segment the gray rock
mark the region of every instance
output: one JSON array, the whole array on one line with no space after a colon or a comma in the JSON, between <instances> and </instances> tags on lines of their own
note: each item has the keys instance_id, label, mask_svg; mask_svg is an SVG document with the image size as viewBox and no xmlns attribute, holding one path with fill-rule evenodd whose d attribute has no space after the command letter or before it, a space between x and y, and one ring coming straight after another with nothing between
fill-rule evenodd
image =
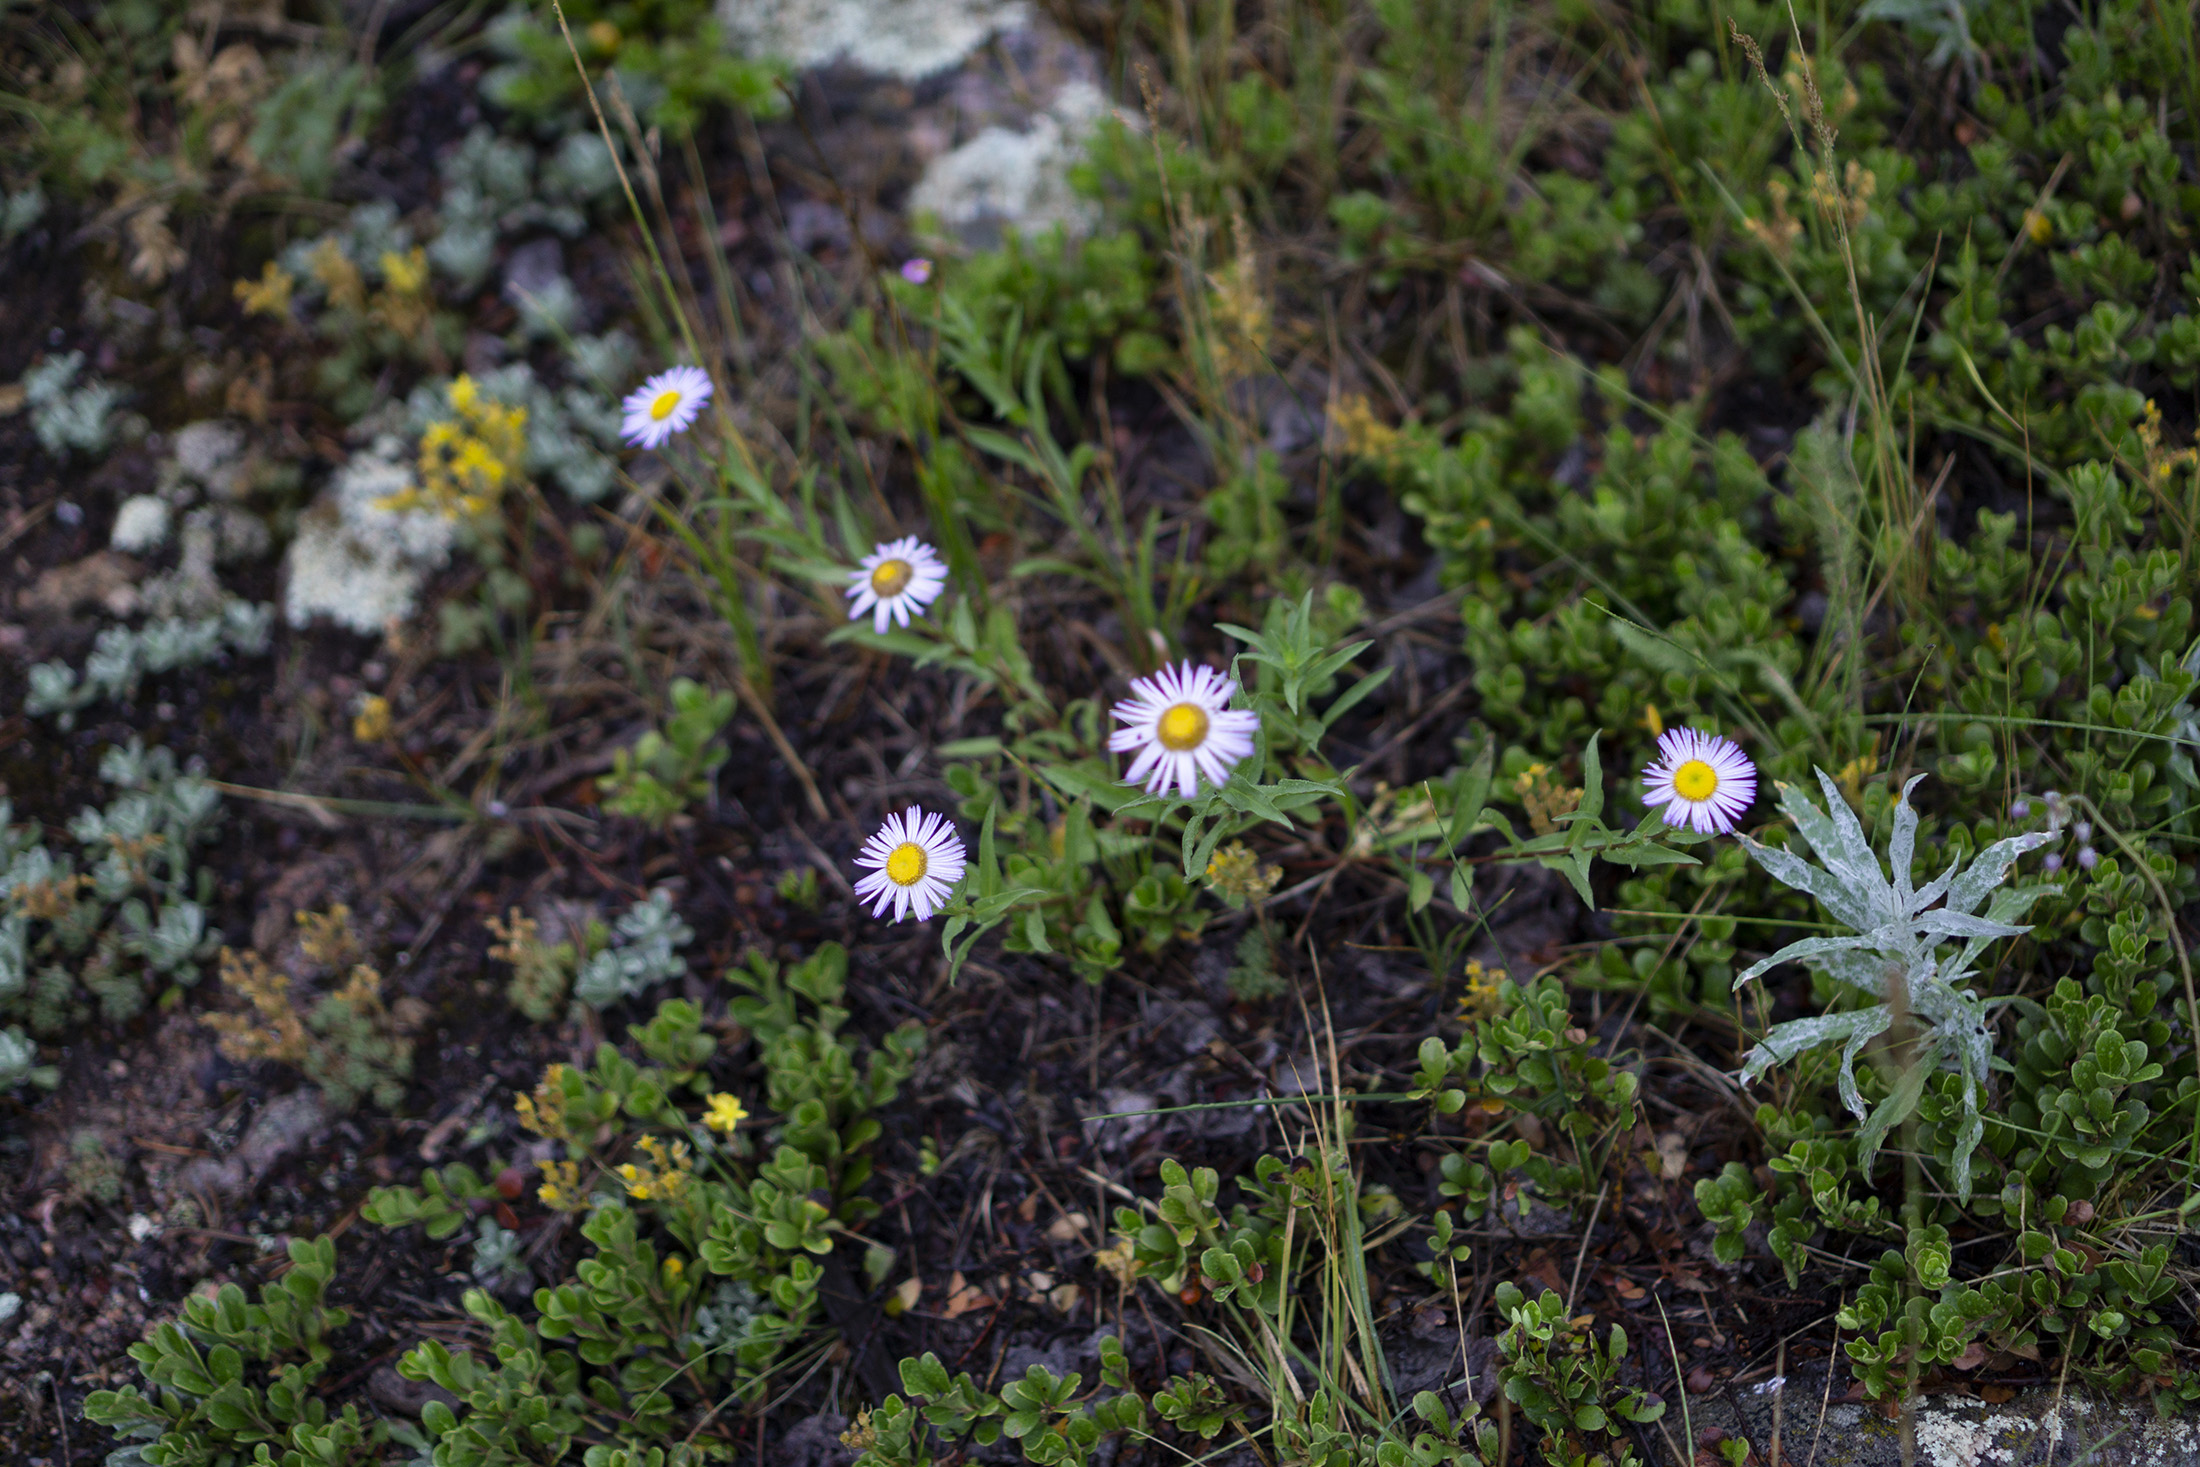
<instances>
[{"instance_id":1,"label":"gray rock","mask_svg":"<svg viewBox=\"0 0 2200 1467\"><path fill-rule=\"evenodd\" d=\"M459 1397L431 1381L412 1381L405 1378L393 1366L385 1365L377 1368L371 1373L366 1384L366 1391L370 1398L385 1409L412 1418L418 1418L428 1401L439 1401L455 1410L460 1406Z\"/></svg>"},{"instance_id":2,"label":"gray rock","mask_svg":"<svg viewBox=\"0 0 2200 1467\"><path fill-rule=\"evenodd\" d=\"M517 305L525 297L541 297L564 276L562 246L556 238L542 238L527 242L513 250L506 263L504 274L504 292L506 299Z\"/></svg>"},{"instance_id":3,"label":"gray rock","mask_svg":"<svg viewBox=\"0 0 2200 1467\"><path fill-rule=\"evenodd\" d=\"M790 204L786 210L786 225L790 242L799 252L810 253L822 247L846 247L851 238L846 214L839 208L825 201L804 199Z\"/></svg>"},{"instance_id":4,"label":"gray rock","mask_svg":"<svg viewBox=\"0 0 2200 1467\"><path fill-rule=\"evenodd\" d=\"M1027 10L1020 0L718 0L717 14L732 45L748 53L781 56L806 69L841 59L869 71L914 81L956 65L999 30L1022 21Z\"/></svg>"},{"instance_id":5,"label":"gray rock","mask_svg":"<svg viewBox=\"0 0 2200 1467\"><path fill-rule=\"evenodd\" d=\"M2120 1404L2045 1388L2024 1392L2000 1405L1958 1396L1928 1396L1913 1403L1914 1461L1920 1467L2187 1467L2200 1461L2200 1416L2160 1417L2144 1403ZM1709 1431L1746 1438L1761 1458L1768 1454L1778 1419L1781 1454L1790 1463L1814 1462L1817 1467L1899 1467L1903 1462L1903 1423L1877 1407L1829 1400L1823 1363L1812 1363L1781 1378L1730 1387L1710 1396L1691 1397L1685 1412L1674 1402L1661 1423L1676 1443L1684 1430L1694 1430L1700 1443Z\"/></svg>"},{"instance_id":6,"label":"gray rock","mask_svg":"<svg viewBox=\"0 0 2200 1467\"><path fill-rule=\"evenodd\" d=\"M1086 1131L1104 1153L1119 1153L1127 1150L1140 1138L1153 1128L1159 1118L1149 1115L1124 1113L1149 1111L1157 1107L1157 1098L1149 1092L1112 1088L1102 1091L1095 1115L1113 1117L1109 1119L1088 1119L1084 1121Z\"/></svg>"},{"instance_id":7,"label":"gray rock","mask_svg":"<svg viewBox=\"0 0 2200 1467\"><path fill-rule=\"evenodd\" d=\"M803 1418L790 1427L782 1438L775 1460L784 1467L846 1467L855 1461L857 1453L842 1443L841 1434L849 1428L849 1419L837 1412L825 1411Z\"/></svg>"},{"instance_id":8,"label":"gray rock","mask_svg":"<svg viewBox=\"0 0 2200 1467\"><path fill-rule=\"evenodd\" d=\"M234 1199L265 1177L278 1164L326 1132L330 1119L321 1096L317 1090L300 1090L277 1098L263 1107L236 1149L223 1159L200 1157L178 1172L171 1191L184 1196L199 1191Z\"/></svg>"}]
</instances>

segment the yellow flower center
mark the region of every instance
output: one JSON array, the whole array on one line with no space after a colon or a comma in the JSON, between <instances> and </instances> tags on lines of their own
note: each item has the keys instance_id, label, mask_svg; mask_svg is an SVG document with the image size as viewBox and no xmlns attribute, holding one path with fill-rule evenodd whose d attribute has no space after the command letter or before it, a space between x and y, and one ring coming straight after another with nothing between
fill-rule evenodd
<instances>
[{"instance_id":1,"label":"yellow flower center","mask_svg":"<svg viewBox=\"0 0 2200 1467\"><path fill-rule=\"evenodd\" d=\"M1673 788L1682 798L1691 802L1700 802L1708 799L1715 793L1719 783L1718 775L1712 766L1705 761L1698 759L1683 763L1673 774Z\"/></svg>"},{"instance_id":2,"label":"yellow flower center","mask_svg":"<svg viewBox=\"0 0 2200 1467\"><path fill-rule=\"evenodd\" d=\"M653 421L661 421L667 418L676 410L682 399L682 393L676 389L667 389L659 394L650 404L649 413Z\"/></svg>"},{"instance_id":3,"label":"yellow flower center","mask_svg":"<svg viewBox=\"0 0 2200 1467\"><path fill-rule=\"evenodd\" d=\"M1173 752L1185 752L1197 748L1205 741L1210 725L1209 713L1202 707L1189 702L1173 705L1162 714L1157 725L1157 737L1163 747Z\"/></svg>"},{"instance_id":4,"label":"yellow flower center","mask_svg":"<svg viewBox=\"0 0 2200 1467\"><path fill-rule=\"evenodd\" d=\"M900 594L913 579L914 569L909 562L897 558L885 561L875 568L870 575L870 584L874 593L883 598L889 598Z\"/></svg>"},{"instance_id":5,"label":"yellow flower center","mask_svg":"<svg viewBox=\"0 0 2200 1467\"><path fill-rule=\"evenodd\" d=\"M924 848L913 842L904 841L891 852L886 863L885 872L891 882L904 887L913 885L925 875L928 865L928 859Z\"/></svg>"}]
</instances>

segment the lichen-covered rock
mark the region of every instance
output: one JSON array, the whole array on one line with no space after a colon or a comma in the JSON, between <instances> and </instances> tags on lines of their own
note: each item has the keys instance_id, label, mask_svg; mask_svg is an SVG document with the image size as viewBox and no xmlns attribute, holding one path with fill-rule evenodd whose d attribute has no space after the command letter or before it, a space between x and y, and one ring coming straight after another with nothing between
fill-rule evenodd
<instances>
[{"instance_id":1,"label":"lichen-covered rock","mask_svg":"<svg viewBox=\"0 0 2200 1467\"><path fill-rule=\"evenodd\" d=\"M719 0L718 15L732 43L748 54L772 57L805 69L839 61L905 80L918 80L954 66L998 31L1024 22L1027 10L1021 0Z\"/></svg>"},{"instance_id":2,"label":"lichen-covered rock","mask_svg":"<svg viewBox=\"0 0 2200 1467\"><path fill-rule=\"evenodd\" d=\"M371 451L354 457L336 476L327 493L302 518L286 559L285 615L292 626L304 628L318 617L363 634L380 633L391 620L411 616L425 573L447 562L455 541L456 525L431 512L389 508L386 502L412 484L411 474L395 438L384 438Z\"/></svg>"}]
</instances>

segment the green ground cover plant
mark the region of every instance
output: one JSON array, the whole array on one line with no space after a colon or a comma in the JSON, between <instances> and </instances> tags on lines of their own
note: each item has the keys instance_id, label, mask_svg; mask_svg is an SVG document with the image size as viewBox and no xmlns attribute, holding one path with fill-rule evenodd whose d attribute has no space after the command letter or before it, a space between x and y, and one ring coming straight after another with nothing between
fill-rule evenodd
<instances>
[{"instance_id":1,"label":"green ground cover plant","mask_svg":"<svg viewBox=\"0 0 2200 1467\"><path fill-rule=\"evenodd\" d=\"M548 737L552 629L620 627L631 741L556 784L650 852L675 854L717 810L732 734L753 722L784 760L783 818L850 826L830 897L808 867L778 880L783 905L931 925L892 959L967 984L994 966L1073 981L1094 1006L1219 943L1237 1010L1302 1021L1317 1075L1270 1107L1280 1139L1233 1170L1167 1158L1119 1202L1099 1258L1117 1300L1095 1380L1039 1363L1002 1382L915 1351L843 1438L868 1467L912 1467L1006 1442L1039 1464L1250 1445L1269 1460L1318 1463L1630 1462L1672 1424L1646 1357L1678 1347L1576 1307L1582 1272L1482 1279L1495 1230L1560 1216L1584 1250L1646 1171L1656 1064L1685 1066L1746 1120L1684 1193L1712 1260L1825 1293L1847 1367L1875 1399L1997 1362L2175 1407L2200 1402L2184 1245L2200 1190L2200 1009L2189 936L2200 891L2200 635L2194 623L2200 405L2200 88L2191 15L2124 0L2053 18L2032 6L1373 3L1130 9L1111 53L1137 116L1098 122L1073 175L1090 223L974 248L935 232L919 269L783 264L801 341L761 370L743 325L769 313L729 261L698 139L782 108L776 64L729 54L701 4L520 6L489 25L483 93L508 110L445 153L434 210L347 206L234 282L239 317L389 482L365 503L435 531L434 553L391 550L434 659L494 665L498 761ZM534 1167L451 1163L371 1194L368 1221L471 1245L464 1345L408 1341L398 1373L448 1393L402 1424L324 1402L332 1246L294 1241L281 1285L194 1302L134 1351L147 1382L86 1403L156 1462L695 1463L835 1355L828 1269L884 1316L903 1258L879 1240L878 1160L923 1031L852 1032L848 951L831 939L730 956L637 858L620 902L546 929L516 906L493 929L513 1011L589 1041L506 1104L546 1153ZM70 827L80 855L0 814L0 1086L57 1087L38 1042L180 1002L221 947L190 852L211 833L215 793L160 750L108 753L115 803ZM85 91L57 48L18 104L46 133L8 180L10 222L38 189L122 201L142 285L178 269L167 218L217 209L214 174L319 191L339 137L372 129L385 80L363 60L210 58L161 7L121 7L97 35L121 95L169 67L182 176L130 110L68 109ZM404 1103L412 1034L359 978L304 1015L240 958L230 1047L307 1073L339 1110ZM1392 1092L1347 1072L1327 1025L1339 967L1312 924L1331 890L1349 891L1429 991ZM24 710L59 729L174 669L266 646L273 611L244 603L101 634L88 662L33 668ZM785 673L795 645L853 687L948 691L889 764L820 788ZM512 244L620 229L631 325L586 334L579 288L559 274L483 331L468 315ZM1432 1306L1494 1343L1497 1399L1396 1387L1394 1313ZM416 761L383 704L356 724L445 819L504 854L560 825ZM49 454L104 455L117 397L61 355L23 390ZM1416 670L1388 638L1434 603L1452 680L1420 745L1380 721ZM1520 874L1546 874L1569 940L1485 967ZM1168 421L1202 468L1159 491L1123 451L1132 407ZM1133 1367L1121 1316L1129 1298L1198 1341L1195 1366ZM1362 1144L1383 1128L1431 1159L1425 1197L1380 1179ZM575 1257L521 1242L515 1201L556 1213ZM1411 605L1384 573L1410 537L1428 572ZM1371 1272L1418 1291L1379 1315Z\"/></svg>"},{"instance_id":2,"label":"green ground cover plant","mask_svg":"<svg viewBox=\"0 0 2200 1467\"><path fill-rule=\"evenodd\" d=\"M873 1113L891 1105L923 1043L921 1028L907 1027L867 1054L840 1035L847 955L832 943L788 970L758 953L726 980L743 993L729 1007L757 1046L767 1104L780 1121L765 1132L735 1095L715 1090L706 1070L718 1045L692 1001L669 999L627 1033L648 1064L603 1044L587 1070L555 1064L517 1108L526 1130L559 1144L564 1155L539 1162L539 1200L574 1217L593 1250L565 1281L534 1291L531 1311L514 1313L487 1287L468 1291L464 1308L492 1335L495 1363L429 1340L407 1354L399 1371L452 1392L464 1409L432 1406L399 1436L441 1462L559 1461L575 1441L644 1453L696 1435L733 1399L755 1403L794 1359L815 1350L821 1261L878 1208L864 1191L880 1126ZM498 1195L464 1164L425 1174L424 1186L378 1189L366 1206L372 1221L446 1237L466 1226L469 1200ZM481 1219L474 1277L493 1286L509 1248L495 1222ZM892 1251L869 1244L857 1263L875 1286L893 1262ZM683 1108L694 1097L707 1100L700 1115Z\"/></svg>"}]
</instances>

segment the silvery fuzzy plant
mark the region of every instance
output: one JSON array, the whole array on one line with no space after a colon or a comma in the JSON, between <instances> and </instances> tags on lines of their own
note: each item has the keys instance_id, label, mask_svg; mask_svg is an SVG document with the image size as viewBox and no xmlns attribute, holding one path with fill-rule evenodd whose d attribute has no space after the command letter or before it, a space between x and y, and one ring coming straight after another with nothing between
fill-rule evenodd
<instances>
[{"instance_id":1,"label":"silvery fuzzy plant","mask_svg":"<svg viewBox=\"0 0 2200 1467\"><path fill-rule=\"evenodd\" d=\"M1891 876L1883 871L1862 827L1832 779L1818 770L1828 809L1822 812L1797 786L1782 786L1781 805L1819 860L1815 865L1794 852L1742 838L1751 855L1776 879L1816 897L1825 912L1855 935L1807 938L1789 945L1738 975L1736 988L1783 962L1799 961L1883 1001L1868 1008L1777 1024L1747 1055L1740 1076L1745 1083L1777 1064L1821 1045L1843 1044L1837 1076L1841 1100L1865 1123L1859 1136L1859 1166L1867 1172L1885 1136L1915 1109L1929 1075L1944 1067L1964 1076L1964 1116L1954 1149L1954 1189L1967 1202L1971 1191L1971 1159L1984 1134L1980 1111L1988 1089L1992 1043L1983 1000L1963 986L1988 943L2030 931L2014 923L2037 899L2058 889L2050 883L2006 889L2002 884L2016 858L2054 838L2045 831L2000 840L1979 853L1959 875L1960 856L1935 880L1913 890L1909 879L1919 817L1907 797L1923 775L1908 780L1897 799L1888 853ZM1854 1061L1869 1041L1891 1028L1898 1004L1921 1032L1909 1067L1869 1115L1854 1075ZM1942 950L1959 939L1963 945L1949 961Z\"/></svg>"}]
</instances>

